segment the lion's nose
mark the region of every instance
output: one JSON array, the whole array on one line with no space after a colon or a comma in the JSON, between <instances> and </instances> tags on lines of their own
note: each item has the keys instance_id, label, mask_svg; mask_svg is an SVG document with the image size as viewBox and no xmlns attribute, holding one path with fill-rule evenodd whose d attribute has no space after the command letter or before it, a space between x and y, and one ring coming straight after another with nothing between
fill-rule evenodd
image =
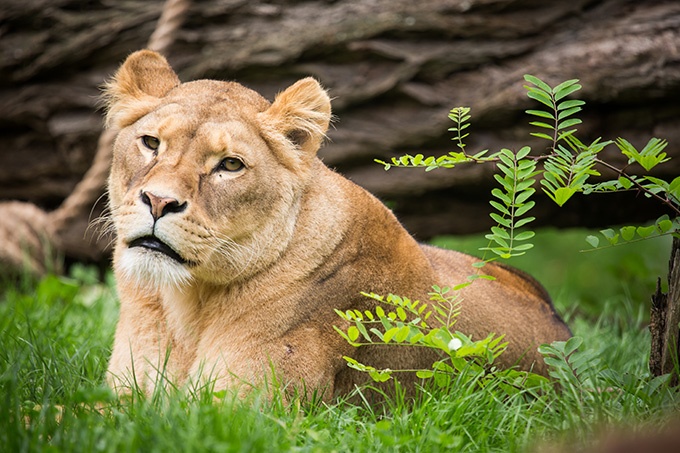
<instances>
[{"instance_id":1,"label":"lion's nose","mask_svg":"<svg viewBox=\"0 0 680 453\"><path fill-rule=\"evenodd\" d=\"M147 191L141 191L141 200L150 207L150 211L155 221L161 217L169 213L178 213L184 211L187 206L187 202L181 203L176 198L159 196Z\"/></svg>"}]
</instances>

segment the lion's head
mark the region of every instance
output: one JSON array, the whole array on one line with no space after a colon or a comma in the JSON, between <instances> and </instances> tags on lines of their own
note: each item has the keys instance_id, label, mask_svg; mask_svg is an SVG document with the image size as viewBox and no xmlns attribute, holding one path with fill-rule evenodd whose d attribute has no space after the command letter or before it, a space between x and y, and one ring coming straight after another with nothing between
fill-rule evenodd
<instances>
[{"instance_id":1,"label":"lion's head","mask_svg":"<svg viewBox=\"0 0 680 453\"><path fill-rule=\"evenodd\" d=\"M290 241L300 205L300 199L312 174L310 168L329 124L331 114L329 96L313 78L303 79L279 94L271 104L257 93L236 83L202 80L182 84L165 59L153 51L139 51L130 56L108 85L106 91L109 125L120 130L115 145L109 184L110 207L117 235L116 264L121 274L140 285L182 285L194 280L223 284L252 275L274 262Z\"/></svg>"}]
</instances>

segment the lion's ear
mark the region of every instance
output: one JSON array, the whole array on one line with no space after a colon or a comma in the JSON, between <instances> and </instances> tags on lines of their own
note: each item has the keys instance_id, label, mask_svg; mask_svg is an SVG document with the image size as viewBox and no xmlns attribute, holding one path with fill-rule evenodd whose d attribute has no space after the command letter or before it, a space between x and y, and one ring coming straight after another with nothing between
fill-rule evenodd
<instances>
[{"instance_id":1,"label":"lion's ear","mask_svg":"<svg viewBox=\"0 0 680 453\"><path fill-rule=\"evenodd\" d=\"M306 153L316 153L324 138L331 119L331 110L330 99L327 93L314 78L308 77L297 82L276 96L274 101L265 114L268 118L274 122L278 131L284 134L289 141Z\"/></svg>"},{"instance_id":2,"label":"lion's ear","mask_svg":"<svg viewBox=\"0 0 680 453\"><path fill-rule=\"evenodd\" d=\"M168 92L180 84L179 78L162 55L149 50L141 50L130 55L115 74L113 78L104 88L104 97L107 109L107 124L120 128L130 125L156 106L160 98L164 97Z\"/></svg>"}]
</instances>

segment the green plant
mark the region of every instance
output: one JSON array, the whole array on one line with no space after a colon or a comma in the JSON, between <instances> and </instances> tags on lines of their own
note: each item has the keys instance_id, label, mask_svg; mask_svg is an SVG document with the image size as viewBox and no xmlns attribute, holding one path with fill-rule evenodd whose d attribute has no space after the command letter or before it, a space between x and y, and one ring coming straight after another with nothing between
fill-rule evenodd
<instances>
[{"instance_id":1,"label":"green plant","mask_svg":"<svg viewBox=\"0 0 680 453\"><path fill-rule=\"evenodd\" d=\"M545 378L537 374L510 369L500 370L493 367L494 360L504 351L507 345L503 338L492 333L481 339L473 339L453 329L460 312L457 291L468 285L477 278L490 278L483 275L474 275L471 280L453 288L441 288L434 286L430 305L391 294L386 297L372 293L362 294L377 302L375 310L361 312L357 310L335 311L339 316L351 325L344 331L335 326L336 331L354 347L369 345L396 345L428 348L436 351L441 358L433 363L430 369L380 369L361 363L350 357L344 357L349 367L367 373L375 382L384 382L392 378L394 373L415 373L418 378L432 381L439 387L447 387L455 376L475 383L476 387L483 388L489 385L499 385L509 395L521 390L526 391L539 388L545 384ZM434 320L435 326L430 325L430 320Z\"/></svg>"},{"instance_id":2,"label":"green plant","mask_svg":"<svg viewBox=\"0 0 680 453\"><path fill-rule=\"evenodd\" d=\"M454 140L458 149L442 156L407 155L392 158L390 162L375 160L388 170L393 167L423 168L427 171L470 163L495 164L498 171L494 176L500 186L492 190L490 204L493 209L490 215L496 224L485 237L490 242L480 251L491 252L493 256L475 264L481 268L488 261L522 255L533 246L534 232L525 227L536 218L527 215L535 203L532 198L537 177L544 193L561 207L577 193L590 194L601 192L636 190L651 198L656 198L675 213L675 217L663 216L650 226L625 226L618 231L607 229L600 232L610 245L656 236L672 234L680 238L680 176L669 183L649 175L633 176L627 172L629 165L638 164L647 172L669 159L663 151L668 143L655 137L640 151L624 139L603 141L599 138L587 145L578 139L576 126L582 122L576 115L586 103L580 99L566 99L582 88L577 79L569 80L552 87L535 76L525 75L527 96L541 104L541 108L527 110L526 114L538 118L529 124L543 130L530 134L550 142L547 153L532 156L528 145L515 152L506 148L488 155L488 149L469 155L464 141L471 117L469 107L458 107L451 110L449 117L455 124L450 130L455 133ZM433 370L397 370L415 372L421 377L432 377L443 371L451 375L467 366L479 365L479 359L486 354L488 365L503 350L499 338L490 337L472 344L476 354L466 355L447 347L447 341L466 338L459 332L453 334L450 330L452 325L439 318L439 327L429 327L421 317L423 306L417 311L410 301L394 296L384 298L370 294L377 302L395 305L397 310L385 316L382 308L374 314L365 312L368 322L383 326L385 331L365 327L364 314L357 312L337 313L352 324L346 332L336 328L343 337L353 345L396 343L400 345L435 348L448 357L433 364ZM563 345L556 344L542 348L547 363L557 366L557 357L570 367L571 374L561 375L579 378L579 368L570 361L579 340L573 339ZM601 151L613 143L628 160L628 165L620 169L598 156ZM389 379L396 370L378 370L345 357L351 367L367 372L377 381ZM616 172L616 179L590 184L590 177L600 176L597 165ZM599 245L599 238L590 234L585 240L596 249ZM418 316L410 322L406 321L406 311ZM586 359L574 353L574 360L581 364ZM484 274L477 272L465 285ZM361 334L365 342L356 342ZM439 299L444 299L440 291Z\"/></svg>"},{"instance_id":3,"label":"green plant","mask_svg":"<svg viewBox=\"0 0 680 453\"><path fill-rule=\"evenodd\" d=\"M553 122L534 121L529 124L552 131L552 136L539 132L532 135L551 141L550 153L535 158L545 160L541 182L544 192L561 207L577 192L587 195L595 193L636 190L648 197L657 199L675 214L672 220L667 215L660 218L651 226L624 226L617 232L611 229L602 230L601 235L611 245L656 236L672 234L677 235L680 230L680 177L676 177L673 181L667 182L649 175L637 176L627 173L630 165L639 164L646 173L656 166L669 160L663 151L668 143L664 140L652 137L640 152L629 142L622 138L604 141L598 138L588 146L576 137L577 130L572 128L582 121L577 118L568 118L580 111L585 102L578 100L562 100L567 96L576 92L581 88L577 80L567 81L553 88L536 77L527 74L524 79L531 85L525 85L528 95L550 109L527 110L528 114ZM614 143L624 157L629 158L626 167L619 168L598 156L601 151ZM612 171L617 175L616 179L607 180L592 184L588 183L590 176L600 176L597 165ZM591 235L585 240L596 249L599 245L599 238Z\"/></svg>"},{"instance_id":4,"label":"green plant","mask_svg":"<svg viewBox=\"0 0 680 453\"><path fill-rule=\"evenodd\" d=\"M466 152L463 140L470 134L462 132L468 128L471 116L469 107L452 108L449 118L456 124L450 130L457 133L453 139L460 150L441 156L408 155L392 158L390 162L375 160L388 170L393 167L423 167L428 171L440 168L452 168L459 164L474 163L491 163L496 165L499 171L495 176L501 187L492 190L491 206L496 210L491 215L497 225L493 227L488 237L493 245L482 249L491 251L502 258L509 258L531 248L532 231L526 230L517 234L516 229L533 221L532 217L521 218L533 207L532 197L535 191L532 187L537 176L544 193L561 207L577 193L588 194L635 190L664 204L674 215L661 217L651 226L625 226L616 231L610 229L602 230L601 235L609 245L664 235L678 235L680 228L680 176L669 182L649 175L637 176L629 174L629 167L637 164L646 172L669 160L664 150L667 145L665 140L653 138L639 151L624 138L603 141L599 138L587 145L577 138L576 126L582 122L575 116L586 103L582 100L566 98L582 89L577 79L569 80L552 87L535 76L525 74L527 96L541 104L543 108L530 109L525 112L538 119L529 123L545 131L532 132L531 135L549 141L548 152L534 156L526 145L516 152L506 149L488 155L488 149L472 155ZM599 157L599 153L613 143L629 161L622 169ZM615 179L590 183L590 177L601 176L597 166L615 172ZM594 247L599 247L600 237L590 236L586 240ZM519 236L524 241L518 248L513 245ZM543 169L537 169L540 163Z\"/></svg>"}]
</instances>

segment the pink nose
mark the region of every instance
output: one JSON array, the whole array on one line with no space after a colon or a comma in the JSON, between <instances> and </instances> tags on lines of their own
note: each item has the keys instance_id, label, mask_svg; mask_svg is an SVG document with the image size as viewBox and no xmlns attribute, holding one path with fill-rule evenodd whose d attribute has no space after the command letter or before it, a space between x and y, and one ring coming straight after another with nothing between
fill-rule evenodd
<instances>
[{"instance_id":1,"label":"pink nose","mask_svg":"<svg viewBox=\"0 0 680 453\"><path fill-rule=\"evenodd\" d=\"M157 220L161 217L169 213L178 213L184 211L187 205L187 202L181 203L176 198L158 196L148 191L143 191L141 194L142 201L150 207L150 211L154 219Z\"/></svg>"}]
</instances>

